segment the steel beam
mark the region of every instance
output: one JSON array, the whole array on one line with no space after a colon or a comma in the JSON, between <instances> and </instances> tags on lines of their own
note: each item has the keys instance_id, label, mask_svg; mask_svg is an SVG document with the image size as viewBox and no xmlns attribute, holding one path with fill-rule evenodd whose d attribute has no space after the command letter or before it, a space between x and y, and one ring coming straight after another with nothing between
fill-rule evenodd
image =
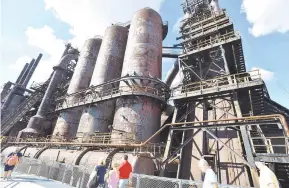
<instances>
[{"instance_id":1,"label":"steel beam","mask_svg":"<svg viewBox=\"0 0 289 188\"><path fill-rule=\"evenodd\" d=\"M271 120L273 121L268 121L252 122L241 122L225 123L221 124L207 125L194 126L178 127L171 128L171 130L189 130L201 128L218 128L235 127L243 126L250 125L248 126L255 125L260 125L275 124L280 122L277 120ZM190 124L189 121L188 124Z\"/></svg>"},{"instance_id":2,"label":"steel beam","mask_svg":"<svg viewBox=\"0 0 289 188\"><path fill-rule=\"evenodd\" d=\"M256 154L255 161L261 161L269 163L280 163L289 164L289 158L288 154Z\"/></svg>"},{"instance_id":3,"label":"steel beam","mask_svg":"<svg viewBox=\"0 0 289 188\"><path fill-rule=\"evenodd\" d=\"M249 137L247 133L247 130L245 126L240 126L240 129L243 143L246 154L246 158L251 167L250 170L253 183L253 184L255 187L259 187L259 181L255 163L253 153L252 147L250 143ZM237 93L234 93L233 102L237 117L240 118L242 117L241 108L240 109Z\"/></svg>"}]
</instances>

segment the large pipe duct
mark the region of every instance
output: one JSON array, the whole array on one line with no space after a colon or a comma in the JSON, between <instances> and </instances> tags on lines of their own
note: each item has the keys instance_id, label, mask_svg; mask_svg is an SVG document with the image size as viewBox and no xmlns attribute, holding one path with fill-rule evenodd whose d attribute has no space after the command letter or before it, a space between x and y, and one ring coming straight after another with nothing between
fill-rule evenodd
<instances>
[{"instance_id":1,"label":"large pipe duct","mask_svg":"<svg viewBox=\"0 0 289 188\"><path fill-rule=\"evenodd\" d=\"M82 49L79 60L77 64L69 86L67 93L68 95L87 88L89 86L95 65L99 52L100 47L102 42L102 38L92 38L87 40L86 41ZM77 130L79 121L82 113L82 107L76 107L78 108L69 109L61 112L56 123L54 130L53 135L57 135L69 138L74 137ZM68 103L73 103L78 100L78 96L73 96L66 99Z\"/></svg>"},{"instance_id":2,"label":"large pipe duct","mask_svg":"<svg viewBox=\"0 0 289 188\"><path fill-rule=\"evenodd\" d=\"M35 135L37 136L44 133L42 131L43 126L45 123L45 113L46 115L48 109L51 105L51 100L55 91L55 90L61 82L62 78L65 76L66 70L66 66L73 60L77 60L78 56L77 54L68 54L61 58L61 59L58 65L57 65L53 67L54 71L49 84L43 98L39 107L36 115L31 118L28 123L27 128L19 132L19 137L25 136L25 134L30 135Z\"/></svg>"},{"instance_id":3,"label":"large pipe duct","mask_svg":"<svg viewBox=\"0 0 289 188\"><path fill-rule=\"evenodd\" d=\"M162 20L159 14L151 8L144 8L135 13L131 22L126 50L122 72L122 76L137 74L146 77L161 78L162 54ZM117 139L119 138L123 138L123 135L119 134L119 130L134 134L136 140L141 141L145 140L155 133L160 128L161 108L159 103L154 99L143 96L129 96L117 99L116 105L115 116L114 116L112 137ZM156 86L152 83L140 81L138 84L143 86L154 87ZM158 142L159 138L156 137L152 142ZM120 86L128 86L124 83L121 83Z\"/></svg>"},{"instance_id":4,"label":"large pipe duct","mask_svg":"<svg viewBox=\"0 0 289 188\"><path fill-rule=\"evenodd\" d=\"M175 78L178 73L179 69L178 59L176 59L172 68L169 70L165 79L164 82L170 87Z\"/></svg>"},{"instance_id":5,"label":"large pipe duct","mask_svg":"<svg viewBox=\"0 0 289 188\"><path fill-rule=\"evenodd\" d=\"M105 34L93 75L90 85L95 86L120 77L122 68L126 45L128 34L127 28L118 25L114 25L107 28ZM78 133L90 133L92 134L97 131L100 132L109 132L108 126L112 124L115 106L115 100L110 100L97 103L85 108L79 124ZM111 86L105 86L101 88L100 87L99 92L105 91L111 89Z\"/></svg>"},{"instance_id":6,"label":"large pipe duct","mask_svg":"<svg viewBox=\"0 0 289 188\"><path fill-rule=\"evenodd\" d=\"M30 64L26 63L23 68L15 83L18 84L19 84L20 81L25 72L29 65Z\"/></svg>"},{"instance_id":7,"label":"large pipe duct","mask_svg":"<svg viewBox=\"0 0 289 188\"><path fill-rule=\"evenodd\" d=\"M26 88L28 83L29 83L30 80L32 76L35 71L35 70L38 65L40 60L41 60L42 56L42 54L40 53L35 61L30 63L31 64L32 64L30 69L25 79L22 84L24 89L25 88Z\"/></svg>"}]
</instances>

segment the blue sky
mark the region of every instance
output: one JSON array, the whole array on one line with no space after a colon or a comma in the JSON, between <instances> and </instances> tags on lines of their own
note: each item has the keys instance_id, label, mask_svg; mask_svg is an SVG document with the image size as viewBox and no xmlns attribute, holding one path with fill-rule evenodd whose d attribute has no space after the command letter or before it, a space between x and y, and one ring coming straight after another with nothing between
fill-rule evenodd
<instances>
[{"instance_id":1,"label":"blue sky","mask_svg":"<svg viewBox=\"0 0 289 188\"><path fill-rule=\"evenodd\" d=\"M37 57L38 53L44 53L43 58L32 79L35 81L44 81L51 72L52 65L58 61L63 50L64 44L67 40L71 40L74 45L80 48L85 39L96 34L102 35L105 29L110 23L119 22L124 22L130 20L134 12L140 8L149 6L157 10L161 15L164 21L169 21L169 33L167 37L164 41L164 46L170 46L176 43L175 39L178 35L177 31L173 29L179 18L183 15L180 4L182 0L148 0L144 1L126 0L119 1L115 0L40 0L3 0L1 7L1 85L9 80L15 81L19 73L26 60L27 62L33 57ZM261 69L272 99L289 108L289 85L288 81L289 65L289 11L285 8L289 6L289 2L285 0L276 1L274 0L219 0L221 7L227 10L234 23L235 28L241 33L246 66L248 71L255 67ZM168 59L163 59L163 78L174 61ZM240 10L243 3L243 11ZM287 93L282 88L286 89Z\"/></svg>"}]
</instances>

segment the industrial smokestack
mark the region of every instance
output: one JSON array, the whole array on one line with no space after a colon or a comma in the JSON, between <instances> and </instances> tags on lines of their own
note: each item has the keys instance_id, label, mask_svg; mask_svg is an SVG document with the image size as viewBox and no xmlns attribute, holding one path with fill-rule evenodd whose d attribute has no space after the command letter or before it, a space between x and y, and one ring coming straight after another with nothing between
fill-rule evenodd
<instances>
[{"instance_id":1,"label":"industrial smokestack","mask_svg":"<svg viewBox=\"0 0 289 188\"><path fill-rule=\"evenodd\" d=\"M24 135L23 136L28 135L33 135L37 136L43 133L43 126L45 123L46 119L45 114L46 116L47 111L51 105L51 100L56 88L58 87L61 82L62 79L66 72L66 68L70 61L78 59L78 54L66 54L65 56L61 58L59 64L53 67L54 71L47 88L43 98L39 107L36 115L31 118L30 119L28 123L27 128L19 132L18 137L22 137L23 133Z\"/></svg>"},{"instance_id":2,"label":"industrial smokestack","mask_svg":"<svg viewBox=\"0 0 289 188\"><path fill-rule=\"evenodd\" d=\"M127 28L118 25L114 25L107 28L105 33L96 64L91 81L90 86L96 86L102 84L111 80L118 79L121 75L121 73L126 46L128 36L128 32ZM85 109L83 114L82 114L77 132L80 133L90 134L91 135L95 132L101 132L99 133L109 132L108 126L113 123L113 118L115 106L115 100L110 100L106 101L103 101L96 104L93 104ZM99 92L110 90L113 88L109 85L99 88Z\"/></svg>"},{"instance_id":3,"label":"industrial smokestack","mask_svg":"<svg viewBox=\"0 0 289 188\"><path fill-rule=\"evenodd\" d=\"M15 83L18 84L19 84L19 82L23 76L29 65L29 63L26 63L23 68Z\"/></svg>"},{"instance_id":4,"label":"industrial smokestack","mask_svg":"<svg viewBox=\"0 0 289 188\"><path fill-rule=\"evenodd\" d=\"M162 25L162 20L159 14L151 8L144 8L135 13L131 22L123 66L122 71L122 76L131 75L141 75L144 77L161 78L162 62L161 63L162 51L162 36L163 30ZM116 131L112 130L112 139L123 139L124 135L120 135L118 130L134 134L136 141L145 141L158 130L160 126L161 110L161 104L155 100L151 98L140 96L137 97L133 96L127 96L125 97L121 97L116 101L115 116L114 114L113 126ZM138 84L147 87L156 87L154 83L139 82ZM151 142L158 142L160 138L155 137ZM120 87L127 87L126 83L120 83Z\"/></svg>"},{"instance_id":5,"label":"industrial smokestack","mask_svg":"<svg viewBox=\"0 0 289 188\"><path fill-rule=\"evenodd\" d=\"M30 80L32 76L35 71L35 70L38 65L40 60L41 60L42 56L42 54L40 53L35 61L34 61L30 63L31 65L31 67L23 83L22 82L23 88L26 88L28 83L29 83Z\"/></svg>"},{"instance_id":6,"label":"industrial smokestack","mask_svg":"<svg viewBox=\"0 0 289 188\"><path fill-rule=\"evenodd\" d=\"M81 54L78 62L76 66L72 77L69 86L67 93L68 95L79 91L88 88L98 56L100 47L102 43L102 38L96 37L86 40L81 50ZM83 107L79 108L69 109L61 112L56 123L53 133L53 135L57 135L62 136L67 138L75 136L78 126L79 121L81 117ZM66 99L69 103L73 103L78 100L79 96L72 96Z\"/></svg>"},{"instance_id":7,"label":"industrial smokestack","mask_svg":"<svg viewBox=\"0 0 289 188\"><path fill-rule=\"evenodd\" d=\"M26 78L29 73L30 70L33 65L33 64L35 60L34 57L29 64L27 68L20 79L18 84L21 85L22 85Z\"/></svg>"}]
</instances>

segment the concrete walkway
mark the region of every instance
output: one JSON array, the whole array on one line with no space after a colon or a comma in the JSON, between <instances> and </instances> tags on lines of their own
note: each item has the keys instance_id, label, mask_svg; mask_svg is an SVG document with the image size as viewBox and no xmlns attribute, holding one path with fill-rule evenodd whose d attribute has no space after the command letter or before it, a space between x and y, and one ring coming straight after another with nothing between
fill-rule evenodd
<instances>
[{"instance_id":1,"label":"concrete walkway","mask_svg":"<svg viewBox=\"0 0 289 188\"><path fill-rule=\"evenodd\" d=\"M45 178L32 175L21 174L16 172L13 172L12 176L12 180L3 180L3 171L1 172L0 187L3 188L47 188L72 188L71 186Z\"/></svg>"}]
</instances>

